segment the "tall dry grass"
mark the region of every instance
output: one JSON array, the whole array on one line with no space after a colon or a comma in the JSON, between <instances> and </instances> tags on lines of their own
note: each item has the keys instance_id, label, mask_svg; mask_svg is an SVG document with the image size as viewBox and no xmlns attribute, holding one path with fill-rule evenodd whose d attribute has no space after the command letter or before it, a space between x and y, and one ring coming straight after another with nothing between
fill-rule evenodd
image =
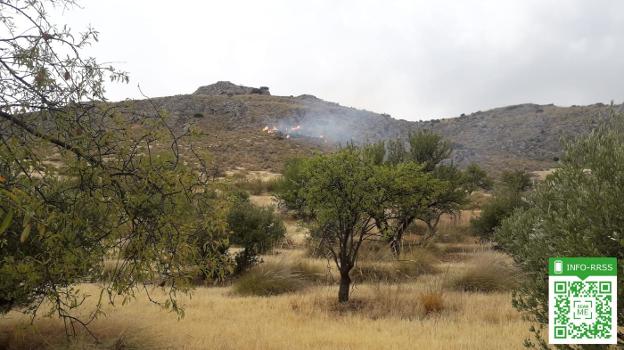
<instances>
[{"instance_id":1,"label":"tall dry grass","mask_svg":"<svg viewBox=\"0 0 624 350\"><path fill-rule=\"evenodd\" d=\"M522 341L527 334L528 325L511 306L509 293L480 294L446 291L441 294L443 309L426 314L422 296L432 291L430 286L440 284L440 276L430 276L420 281L398 287L384 284L374 285L359 285L352 291L353 303L342 307L343 311L335 309L336 287L317 286L300 293L285 294L269 298L232 296L229 288L198 288L192 297L180 299L186 310L186 316L180 320L173 314L167 313L147 301L140 293L137 300L117 309L107 308L108 317L96 321L91 328L100 331L106 344L114 343L120 334L134 337L137 348L160 349L405 349L417 347L436 350L447 349L522 349ZM63 330L60 321L37 320L30 334L39 334L49 340L48 348L61 348L62 339L47 338ZM0 322L0 333L4 333L28 323L28 318L12 312ZM74 348L89 348L88 339L81 339L82 345L74 343ZM84 285L84 289L95 293L94 286ZM164 297L161 292L153 291L155 297Z\"/></svg>"}]
</instances>

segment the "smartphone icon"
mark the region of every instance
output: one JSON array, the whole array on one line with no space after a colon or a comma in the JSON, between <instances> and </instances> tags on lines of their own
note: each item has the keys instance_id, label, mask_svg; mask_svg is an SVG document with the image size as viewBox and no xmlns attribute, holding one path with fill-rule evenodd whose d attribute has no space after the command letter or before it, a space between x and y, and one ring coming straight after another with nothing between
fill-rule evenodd
<instances>
[{"instance_id":1,"label":"smartphone icon","mask_svg":"<svg viewBox=\"0 0 624 350\"><path fill-rule=\"evenodd\" d=\"M555 274L561 274L563 271L563 262L560 260L556 260L554 263L554 270Z\"/></svg>"}]
</instances>

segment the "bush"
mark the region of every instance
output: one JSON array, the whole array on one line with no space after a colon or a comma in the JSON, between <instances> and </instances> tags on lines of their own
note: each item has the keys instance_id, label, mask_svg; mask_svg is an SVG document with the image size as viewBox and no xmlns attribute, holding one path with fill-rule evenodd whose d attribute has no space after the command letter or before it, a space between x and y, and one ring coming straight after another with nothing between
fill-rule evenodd
<instances>
[{"instance_id":1,"label":"bush","mask_svg":"<svg viewBox=\"0 0 624 350\"><path fill-rule=\"evenodd\" d=\"M232 234L230 238L230 242L243 248L244 249L235 256L236 266L235 272L239 273L254 265L258 260L257 255L267 252L275 243L284 238L286 231L285 227L282 221L274 212L274 208L270 207L256 207L246 200L242 199L234 204L227 217L227 222Z\"/></svg>"},{"instance_id":2,"label":"bush","mask_svg":"<svg viewBox=\"0 0 624 350\"><path fill-rule=\"evenodd\" d=\"M244 296L269 296L302 290L306 285L305 281L301 274L294 271L286 265L280 264L265 263L255 267L243 275L234 283L233 288L234 293Z\"/></svg>"},{"instance_id":3,"label":"bush","mask_svg":"<svg viewBox=\"0 0 624 350\"><path fill-rule=\"evenodd\" d=\"M471 264L466 270L453 278L448 283L449 287L457 290L475 292L484 292L507 291L517 286L519 281L520 275L518 271L509 258L502 254L498 253L480 253L482 254L472 259Z\"/></svg>"},{"instance_id":4,"label":"bush","mask_svg":"<svg viewBox=\"0 0 624 350\"><path fill-rule=\"evenodd\" d=\"M483 206L480 216L471 220L470 223L472 232L477 235L485 239L490 239L496 227L498 227L502 221L512 213L515 208L525 206L519 195L511 194L498 196Z\"/></svg>"},{"instance_id":5,"label":"bush","mask_svg":"<svg viewBox=\"0 0 624 350\"><path fill-rule=\"evenodd\" d=\"M428 292L420 295L419 298L420 304L422 305L424 314L428 315L436 313L440 313L445 307L442 292Z\"/></svg>"},{"instance_id":6,"label":"bush","mask_svg":"<svg viewBox=\"0 0 624 350\"><path fill-rule=\"evenodd\" d=\"M548 268L546 262L549 257L566 256L593 256L616 257L619 265L617 282L618 300L617 314L618 328L624 326L624 214L624 175L624 117L620 115L612 118L598 130L566 146L561 168L549 176L528 198L530 207L516 212L502 223L495 235L496 241L520 263L527 275L514 298L514 306L520 310L531 314L540 327L534 327L538 343L543 349L548 347L540 333L548 322L548 288L547 284ZM617 341L624 342L624 333L620 332Z\"/></svg>"},{"instance_id":7,"label":"bush","mask_svg":"<svg viewBox=\"0 0 624 350\"><path fill-rule=\"evenodd\" d=\"M311 175L308 168L308 160L301 158L295 158L287 161L285 165L282 178L276 182L275 187L276 196L280 202L280 204L288 209L296 212L299 217L308 218L311 216L310 210L306 209L306 204L304 199L303 192L309 180Z\"/></svg>"},{"instance_id":8,"label":"bush","mask_svg":"<svg viewBox=\"0 0 624 350\"><path fill-rule=\"evenodd\" d=\"M516 208L523 208L527 206L526 202L523 198L525 192L531 188L531 179L529 174L523 171L514 171L510 172L505 172L501 175L501 179L496 190L494 198L490 201L483 205L480 217L471 220L471 227L474 233L485 239L491 239L496 228L501 224L502 220L510 216Z\"/></svg>"}]
</instances>

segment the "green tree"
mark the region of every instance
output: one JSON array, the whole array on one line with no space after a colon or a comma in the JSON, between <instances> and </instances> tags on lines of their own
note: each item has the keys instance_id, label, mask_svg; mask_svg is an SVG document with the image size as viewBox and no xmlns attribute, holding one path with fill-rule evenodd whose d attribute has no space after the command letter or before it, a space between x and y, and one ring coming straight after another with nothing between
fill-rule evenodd
<instances>
[{"instance_id":1,"label":"green tree","mask_svg":"<svg viewBox=\"0 0 624 350\"><path fill-rule=\"evenodd\" d=\"M313 221L315 228L311 231L320 242L323 249L329 252L337 267L340 274L340 282L338 298L339 302L348 302L351 282L350 273L356 262L358 252L364 240L375 234L373 230L375 226L371 213L379 206L382 189L374 184L375 169L357 148L350 146L334 154L317 156L310 160L310 179L304 191L305 202L315 214Z\"/></svg>"},{"instance_id":2,"label":"green tree","mask_svg":"<svg viewBox=\"0 0 624 350\"><path fill-rule=\"evenodd\" d=\"M55 25L47 15L56 6L71 8L73 1L31 0L0 0L0 23L3 35L0 42L0 218L3 227L0 237L0 312L21 308L34 314L48 300L51 314L64 318L68 331L74 330L75 322L84 326L101 314L102 303L129 298L155 280L168 291L163 306L180 311L175 298L177 291L188 291L190 278L187 266L196 264L198 252L193 236L219 219L199 210L210 191L205 166L210 161L193 146L193 130L176 130L156 107L149 115L132 110L132 105L104 103L104 84L106 80L128 81L127 75L81 55L83 49L97 39L97 32L91 29L83 33L71 32L68 27ZM97 280L102 274L104 263L118 261L108 282L103 283L96 309L85 319L76 318L71 311L82 304L85 296L74 285L79 282ZM210 253L203 256L212 273L219 274L221 257ZM217 235L204 241L219 244L224 238ZM181 154L181 142L188 146L189 154Z\"/></svg>"},{"instance_id":3,"label":"green tree","mask_svg":"<svg viewBox=\"0 0 624 350\"><path fill-rule=\"evenodd\" d=\"M466 189L466 185L465 178L462 171L453 165L438 165L432 172L433 177L439 180L440 184L429 198L429 202L417 213L416 217L427 225L427 233L422 240L425 241L436 234L438 225L443 214L454 215L458 213L463 205L467 203L469 190ZM472 186L472 184L467 185Z\"/></svg>"},{"instance_id":4,"label":"green tree","mask_svg":"<svg viewBox=\"0 0 624 350\"><path fill-rule=\"evenodd\" d=\"M624 213L624 176L624 129L621 115L589 135L566 145L565 156L559 168L534 190L528 197L528 205L515 211L513 215L504 220L494 237L514 258L527 273L522 285L514 297L514 307L531 314L539 325L534 330L538 342L527 341L528 345L548 347L542 336L543 329L548 322L547 259L556 256L605 256L618 258L618 327L624 326ZM597 347L580 345L558 347L567 349L593 348ZM624 344L624 335L621 331L618 336L619 345Z\"/></svg>"},{"instance_id":5,"label":"green tree","mask_svg":"<svg viewBox=\"0 0 624 350\"><path fill-rule=\"evenodd\" d=\"M395 165L387 164L376 168L375 186L382 190L379 204L372 212L377 227L382 236L387 240L394 255L398 257L400 255L403 237L408 228L429 205L434 197L446 184L436 179L430 174L423 171L423 166L415 162L404 162Z\"/></svg>"},{"instance_id":6,"label":"green tree","mask_svg":"<svg viewBox=\"0 0 624 350\"><path fill-rule=\"evenodd\" d=\"M421 130L410 134L408 138L410 148L408 154L409 159L419 163L423 164L425 171L432 171L444 160L450 157L452 149L450 143L444 139L439 135L427 130Z\"/></svg>"},{"instance_id":7,"label":"green tree","mask_svg":"<svg viewBox=\"0 0 624 350\"><path fill-rule=\"evenodd\" d=\"M465 190L470 194L479 189L488 190L492 189L493 183L491 179L490 179L485 170L484 170L475 163L472 163L463 170L463 181Z\"/></svg>"},{"instance_id":8,"label":"green tree","mask_svg":"<svg viewBox=\"0 0 624 350\"><path fill-rule=\"evenodd\" d=\"M286 161L282 176L277 185L275 196L279 201L281 206L285 206L287 209L295 211L300 218L309 218L312 214L309 210L310 208L306 206L305 199L303 192L309 180L309 175L307 159L303 158L294 158Z\"/></svg>"}]
</instances>

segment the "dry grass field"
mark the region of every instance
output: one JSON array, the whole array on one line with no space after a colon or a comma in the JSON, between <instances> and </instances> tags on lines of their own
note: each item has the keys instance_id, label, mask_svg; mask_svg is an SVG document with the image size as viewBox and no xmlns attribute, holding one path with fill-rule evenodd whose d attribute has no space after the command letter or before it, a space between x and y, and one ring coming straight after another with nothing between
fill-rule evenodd
<instances>
[{"instance_id":1,"label":"dry grass field","mask_svg":"<svg viewBox=\"0 0 624 350\"><path fill-rule=\"evenodd\" d=\"M264 263L256 269L272 270L278 267L295 271L304 270L320 276L294 292L271 296L241 296L235 293L236 281L233 286L199 287L190 295L180 297L186 315L181 319L149 302L144 294L138 293L136 299L123 306L106 306L106 317L98 318L90 327L102 342L96 345L85 333L66 344L62 321L38 316L32 325L26 316L13 312L0 319L0 348L13 349L103 349L398 349L522 349L530 325L512 307L509 289L518 275L507 257L490 249L464 233L471 216L478 215L478 211L466 211L458 218L445 218L440 225L440 239L429 247L408 251L408 256L418 259L424 269L402 268L386 258L387 252L364 251L355 275L351 302L347 305L338 305L335 269L327 260L310 257L304 247L306 230L292 219L286 221L290 243L264 257ZM269 196L255 196L254 204L273 204ZM79 286L95 296L97 285L87 284ZM162 295L162 291L154 290L153 295ZM85 305L83 312L89 311L89 305Z\"/></svg>"}]
</instances>

